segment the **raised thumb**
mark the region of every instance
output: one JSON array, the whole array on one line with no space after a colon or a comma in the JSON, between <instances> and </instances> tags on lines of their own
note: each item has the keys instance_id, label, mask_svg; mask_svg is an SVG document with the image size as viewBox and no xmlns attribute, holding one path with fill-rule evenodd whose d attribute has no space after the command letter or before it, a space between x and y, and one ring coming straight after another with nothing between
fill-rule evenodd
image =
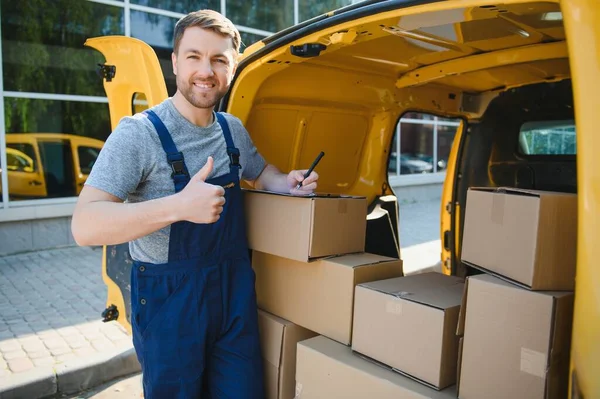
<instances>
[{"instance_id":1,"label":"raised thumb","mask_svg":"<svg viewBox=\"0 0 600 399\"><path fill-rule=\"evenodd\" d=\"M197 173L194 177L193 180L198 181L205 181L212 170L213 168L213 162L214 164L213 157L209 156L206 163Z\"/></svg>"}]
</instances>

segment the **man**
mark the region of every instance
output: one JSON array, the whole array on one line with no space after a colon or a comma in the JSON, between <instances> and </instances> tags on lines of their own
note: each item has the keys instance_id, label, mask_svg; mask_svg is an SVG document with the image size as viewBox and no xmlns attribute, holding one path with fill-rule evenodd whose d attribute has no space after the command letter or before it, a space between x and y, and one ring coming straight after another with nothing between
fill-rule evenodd
<instances>
[{"instance_id":1,"label":"man","mask_svg":"<svg viewBox=\"0 0 600 399\"><path fill-rule=\"evenodd\" d=\"M295 170L286 175L266 163L256 149L239 119L227 114L214 113L214 107L228 90L235 70L240 41L239 33L230 21L214 11L203 10L189 14L176 23L174 35L173 69L177 79L176 95L144 113L122 119L105 144L81 193L73 216L72 231L78 245L110 245L129 242L133 263L131 281L132 321L134 346L142 367L145 398L265 398L258 334L254 274L249 261L245 231L240 177L258 189L302 195L314 192L318 176L314 172L304 181L304 171Z\"/></svg>"}]
</instances>

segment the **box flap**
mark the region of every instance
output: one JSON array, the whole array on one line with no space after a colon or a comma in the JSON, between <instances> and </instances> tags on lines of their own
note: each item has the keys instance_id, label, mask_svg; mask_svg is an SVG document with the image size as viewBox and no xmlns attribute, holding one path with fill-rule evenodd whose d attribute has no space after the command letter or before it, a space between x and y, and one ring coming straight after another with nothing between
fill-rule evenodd
<instances>
[{"instance_id":1,"label":"box flap","mask_svg":"<svg viewBox=\"0 0 600 399\"><path fill-rule=\"evenodd\" d=\"M364 253L359 253L347 254L325 258L323 260L343 266L346 266L350 268L353 268L370 265L386 262L396 261L399 259L373 254L368 253L362 252Z\"/></svg>"},{"instance_id":2,"label":"box flap","mask_svg":"<svg viewBox=\"0 0 600 399\"><path fill-rule=\"evenodd\" d=\"M284 330L286 326L289 322L263 310L259 309L258 312L258 317L261 346L264 360L279 369L281 362L281 355L283 346Z\"/></svg>"},{"instance_id":3,"label":"box flap","mask_svg":"<svg viewBox=\"0 0 600 399\"><path fill-rule=\"evenodd\" d=\"M464 280L458 277L450 276L435 272L424 273L378 281L374 281L361 284L361 286L399 298L440 309L445 309L460 306L464 289Z\"/></svg>"}]
</instances>

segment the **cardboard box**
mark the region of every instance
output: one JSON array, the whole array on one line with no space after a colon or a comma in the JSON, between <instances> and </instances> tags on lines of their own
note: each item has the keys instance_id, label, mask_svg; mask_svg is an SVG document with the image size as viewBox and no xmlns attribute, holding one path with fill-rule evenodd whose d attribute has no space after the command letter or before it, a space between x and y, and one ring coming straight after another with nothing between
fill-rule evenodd
<instances>
[{"instance_id":1,"label":"cardboard box","mask_svg":"<svg viewBox=\"0 0 600 399\"><path fill-rule=\"evenodd\" d=\"M577 198L575 194L559 193L509 188L470 188L467 194L461 260L466 263L534 290L573 290L576 261L577 227Z\"/></svg>"},{"instance_id":2,"label":"cardboard box","mask_svg":"<svg viewBox=\"0 0 600 399\"><path fill-rule=\"evenodd\" d=\"M360 283L402 276L402 260L365 253L344 255L311 262L302 262L254 251L252 255L252 262L256 277L257 300L260 308L299 325L345 344L350 344L351 340L354 297L355 286Z\"/></svg>"},{"instance_id":3,"label":"cardboard box","mask_svg":"<svg viewBox=\"0 0 600 399\"><path fill-rule=\"evenodd\" d=\"M317 334L262 310L258 310L261 345L261 349L263 356L263 365L265 373L266 399L294 399L295 395L296 348L298 342L317 336Z\"/></svg>"},{"instance_id":4,"label":"cardboard box","mask_svg":"<svg viewBox=\"0 0 600 399\"><path fill-rule=\"evenodd\" d=\"M303 341L298 344L296 377L297 385L296 391L298 399L316 399L333 398L356 399L374 398L381 399L403 399L422 398L443 399L456 398L456 391L455 386L447 388L443 391L437 391L353 353L350 348L322 336Z\"/></svg>"},{"instance_id":5,"label":"cardboard box","mask_svg":"<svg viewBox=\"0 0 600 399\"><path fill-rule=\"evenodd\" d=\"M367 202L365 197L316 196L302 197L251 190L244 190L244 199L248 241L251 249L300 261L306 261L316 258L349 253L364 252L366 233Z\"/></svg>"},{"instance_id":6,"label":"cardboard box","mask_svg":"<svg viewBox=\"0 0 600 399\"><path fill-rule=\"evenodd\" d=\"M522 288L490 275L483 274L467 278L467 297L465 310L463 346L459 390L459 398L499 398L557 399L567 397L571 331L574 293L562 291L533 291Z\"/></svg>"},{"instance_id":7,"label":"cardboard box","mask_svg":"<svg viewBox=\"0 0 600 399\"><path fill-rule=\"evenodd\" d=\"M456 383L459 338L455 334L464 287L464 279L433 272L367 283L357 286L355 297L352 349L385 364L402 373L434 388L443 389Z\"/></svg>"}]
</instances>

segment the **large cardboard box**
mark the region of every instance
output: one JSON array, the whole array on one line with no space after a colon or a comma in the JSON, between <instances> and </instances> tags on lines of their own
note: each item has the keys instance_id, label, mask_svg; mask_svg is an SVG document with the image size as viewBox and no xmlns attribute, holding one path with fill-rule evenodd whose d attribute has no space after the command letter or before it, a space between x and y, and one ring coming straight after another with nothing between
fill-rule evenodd
<instances>
[{"instance_id":1,"label":"large cardboard box","mask_svg":"<svg viewBox=\"0 0 600 399\"><path fill-rule=\"evenodd\" d=\"M365 197L319 195L302 197L252 190L244 190L245 215L247 224L248 242L251 249L301 261L307 261L315 258L364 251L366 234L367 202Z\"/></svg>"},{"instance_id":2,"label":"large cardboard box","mask_svg":"<svg viewBox=\"0 0 600 399\"><path fill-rule=\"evenodd\" d=\"M260 308L299 325L345 344L351 344L354 296L355 286L360 283L402 276L402 260L365 253L344 255L311 262L302 262L254 251L252 255L252 262L256 277L257 300Z\"/></svg>"},{"instance_id":3,"label":"large cardboard box","mask_svg":"<svg viewBox=\"0 0 600 399\"><path fill-rule=\"evenodd\" d=\"M355 297L352 349L370 357L435 388L442 389L456 383L459 338L455 334L464 288L464 279L457 277L449 276L434 272L365 283L357 286Z\"/></svg>"},{"instance_id":4,"label":"large cardboard box","mask_svg":"<svg viewBox=\"0 0 600 399\"><path fill-rule=\"evenodd\" d=\"M297 386L296 391L298 399L321 399L328 398L361 399L371 398L384 399L412 399L420 398L443 399L456 398L456 390L454 385L442 391L437 391L360 356L347 347L322 336L318 336L298 343L296 376Z\"/></svg>"},{"instance_id":5,"label":"large cardboard box","mask_svg":"<svg viewBox=\"0 0 600 399\"><path fill-rule=\"evenodd\" d=\"M574 293L563 291L533 291L522 288L490 275L483 274L467 278L466 287L466 305L463 309L465 316L460 322L465 324L458 331L464 331L459 390L459 397L464 399L477 398L499 398L557 399L567 397L571 330Z\"/></svg>"},{"instance_id":6,"label":"large cardboard box","mask_svg":"<svg viewBox=\"0 0 600 399\"><path fill-rule=\"evenodd\" d=\"M265 373L265 380L267 399L294 399L295 395L296 348L298 342L317 336L317 334L283 319L262 310L258 310L261 346L261 350L263 355L263 365Z\"/></svg>"},{"instance_id":7,"label":"large cardboard box","mask_svg":"<svg viewBox=\"0 0 600 399\"><path fill-rule=\"evenodd\" d=\"M470 188L467 194L461 260L466 263L511 280L533 290L573 290L576 261L577 223L577 196L573 194L549 192L511 188Z\"/></svg>"}]
</instances>

